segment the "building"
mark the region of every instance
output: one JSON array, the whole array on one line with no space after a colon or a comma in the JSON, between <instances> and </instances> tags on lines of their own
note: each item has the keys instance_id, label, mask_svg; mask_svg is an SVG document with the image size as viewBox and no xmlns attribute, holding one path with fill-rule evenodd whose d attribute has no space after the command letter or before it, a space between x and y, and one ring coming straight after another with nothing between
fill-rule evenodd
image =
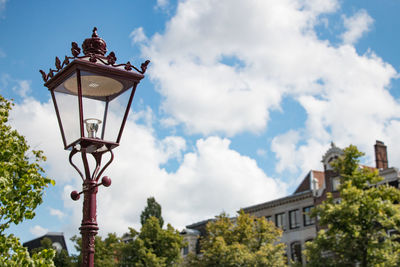
<instances>
[{"instance_id":1,"label":"building","mask_svg":"<svg viewBox=\"0 0 400 267\"><path fill-rule=\"evenodd\" d=\"M301 182L293 194L282 198L243 208L245 212L257 217L264 217L268 220L273 222L276 226L283 229L283 234L281 239L287 246L287 257L293 260L301 262L305 265L305 260L302 256L302 250L306 242L315 238L319 229L314 219L309 216L309 212L313 207L322 203L326 198L328 192L332 193L334 198L340 199L338 188L340 181L338 174L332 169L331 162L339 157L344 152L333 143L331 143L331 148L322 156L323 171L311 170ZM392 167L388 167L387 147L380 141L376 141L375 148L375 153L376 167L359 166L365 168L379 169L379 174L385 179L380 183L386 183L397 188L399 187L400 176L399 169ZM186 226L186 228L197 231L198 236L205 235L205 226L209 220ZM193 237L185 239L189 244L188 252L199 252L198 244L198 240L194 244Z\"/></svg>"},{"instance_id":2,"label":"building","mask_svg":"<svg viewBox=\"0 0 400 267\"><path fill-rule=\"evenodd\" d=\"M48 233L35 239L23 243L23 246L27 248L30 253L33 249L41 247L41 241L45 238L49 238L52 242L53 247L58 251L65 250L68 252L65 240L63 233L59 232L50 232Z\"/></svg>"}]
</instances>

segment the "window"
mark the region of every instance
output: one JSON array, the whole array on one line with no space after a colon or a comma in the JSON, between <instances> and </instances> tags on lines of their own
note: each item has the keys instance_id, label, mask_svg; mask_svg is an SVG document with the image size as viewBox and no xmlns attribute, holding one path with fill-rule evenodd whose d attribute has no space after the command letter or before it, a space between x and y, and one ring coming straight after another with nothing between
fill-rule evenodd
<instances>
[{"instance_id":1,"label":"window","mask_svg":"<svg viewBox=\"0 0 400 267\"><path fill-rule=\"evenodd\" d=\"M285 213L280 213L275 215L275 222L276 226L282 228L282 230L285 230Z\"/></svg>"},{"instance_id":2,"label":"window","mask_svg":"<svg viewBox=\"0 0 400 267\"><path fill-rule=\"evenodd\" d=\"M268 221L272 221L272 216L265 216L266 220Z\"/></svg>"},{"instance_id":3,"label":"window","mask_svg":"<svg viewBox=\"0 0 400 267\"><path fill-rule=\"evenodd\" d=\"M290 229L300 228L300 217L299 210L297 209L295 210L289 211L290 225Z\"/></svg>"},{"instance_id":4,"label":"window","mask_svg":"<svg viewBox=\"0 0 400 267\"><path fill-rule=\"evenodd\" d=\"M336 178L332 178L332 191L337 191L339 190L340 182L340 177L334 177Z\"/></svg>"},{"instance_id":5,"label":"window","mask_svg":"<svg viewBox=\"0 0 400 267\"><path fill-rule=\"evenodd\" d=\"M291 259L295 262L302 262L302 256L301 247L301 243L299 242L293 242L290 247L291 251Z\"/></svg>"},{"instance_id":6,"label":"window","mask_svg":"<svg viewBox=\"0 0 400 267\"><path fill-rule=\"evenodd\" d=\"M183 249L183 255L187 255L189 252L189 246L185 246Z\"/></svg>"},{"instance_id":7,"label":"window","mask_svg":"<svg viewBox=\"0 0 400 267\"><path fill-rule=\"evenodd\" d=\"M315 224L315 219L310 217L310 213L312 208L313 208L313 206L310 206L303 208L303 214L304 226L312 225Z\"/></svg>"}]
</instances>

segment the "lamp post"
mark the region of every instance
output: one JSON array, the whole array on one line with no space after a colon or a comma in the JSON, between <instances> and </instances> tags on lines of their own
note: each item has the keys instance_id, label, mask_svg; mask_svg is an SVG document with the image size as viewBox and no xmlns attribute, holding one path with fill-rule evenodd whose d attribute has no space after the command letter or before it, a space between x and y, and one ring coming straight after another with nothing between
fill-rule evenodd
<instances>
[{"instance_id":1,"label":"lamp post","mask_svg":"<svg viewBox=\"0 0 400 267\"><path fill-rule=\"evenodd\" d=\"M82 266L94 266L95 240L98 229L96 214L96 195L100 185L107 187L111 185L111 179L105 176L98 182L105 170L114 159L113 149L118 146L120 141L129 112L137 85L143 79L149 61L142 62L140 70L128 62L124 64L116 64L115 52L111 52L106 56L106 42L97 35L97 29L94 27L92 37L85 39L82 45L84 55L80 56L80 49L76 42L72 42L72 57L66 56L62 63L57 56L55 62L56 69L50 69L48 73L40 70L46 86L49 90L53 101L65 150L70 150L69 161L83 180L83 188L81 192L73 191L70 196L74 200L78 200L83 192L84 197L83 204L83 217L80 229L82 237ZM83 171L73 162L73 156L81 154ZM102 158L108 152L110 156L108 162L102 166ZM94 168L90 168L88 155L93 156ZM115 114L117 110L125 110L119 114ZM126 105L121 105L125 101Z\"/></svg>"}]
</instances>

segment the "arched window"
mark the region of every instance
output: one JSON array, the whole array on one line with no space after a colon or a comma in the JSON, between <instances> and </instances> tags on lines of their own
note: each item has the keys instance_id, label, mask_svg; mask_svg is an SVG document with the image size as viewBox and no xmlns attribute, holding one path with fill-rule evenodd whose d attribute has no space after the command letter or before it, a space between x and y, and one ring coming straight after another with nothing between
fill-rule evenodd
<instances>
[{"instance_id":1,"label":"arched window","mask_svg":"<svg viewBox=\"0 0 400 267\"><path fill-rule=\"evenodd\" d=\"M293 242L290 246L291 254L291 259L295 262L302 262L302 254L301 243L299 241L295 241L297 242Z\"/></svg>"}]
</instances>

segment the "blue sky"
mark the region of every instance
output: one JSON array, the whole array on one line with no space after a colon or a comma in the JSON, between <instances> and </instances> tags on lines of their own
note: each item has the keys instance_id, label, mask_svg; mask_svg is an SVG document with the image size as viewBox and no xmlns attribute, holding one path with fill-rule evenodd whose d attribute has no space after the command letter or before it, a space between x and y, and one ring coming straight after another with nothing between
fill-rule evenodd
<instances>
[{"instance_id":1,"label":"blue sky","mask_svg":"<svg viewBox=\"0 0 400 267\"><path fill-rule=\"evenodd\" d=\"M56 180L56 186L49 188L35 218L11 229L23 242L49 231L64 232L67 238L77 234L81 218L81 201L74 202L68 197L71 191L80 189L80 178L67 162L68 152L64 151L47 89L43 85L39 69L47 70L54 65L54 58L69 55L71 42L81 43L90 36L94 26L98 27L98 33L107 43L108 51L115 51L119 63L129 61L137 65L149 58L151 62L146 77L138 88L127 126L120 147L116 149L116 159L106 173L114 181L110 188L99 190L98 220L101 236L108 232L125 233L129 227L140 227L139 217L148 196L154 196L161 203L165 220L180 230L186 225L217 215L223 210L233 215L239 208L281 197L292 192L310 169L322 170L320 160L332 140L341 148L353 143L366 153L365 163L373 165L373 145L377 139L388 145L390 166L400 166L400 153L396 147L400 129L399 80L400 60L398 50L400 43L396 30L400 25L398 14L400 2L393 0L370 1L306 0L259 1L255 0L208 0L84 1L30 1L0 0L0 94L16 100L10 124L25 135L34 149L43 149L48 158L45 167L47 175Z\"/></svg>"}]
</instances>

